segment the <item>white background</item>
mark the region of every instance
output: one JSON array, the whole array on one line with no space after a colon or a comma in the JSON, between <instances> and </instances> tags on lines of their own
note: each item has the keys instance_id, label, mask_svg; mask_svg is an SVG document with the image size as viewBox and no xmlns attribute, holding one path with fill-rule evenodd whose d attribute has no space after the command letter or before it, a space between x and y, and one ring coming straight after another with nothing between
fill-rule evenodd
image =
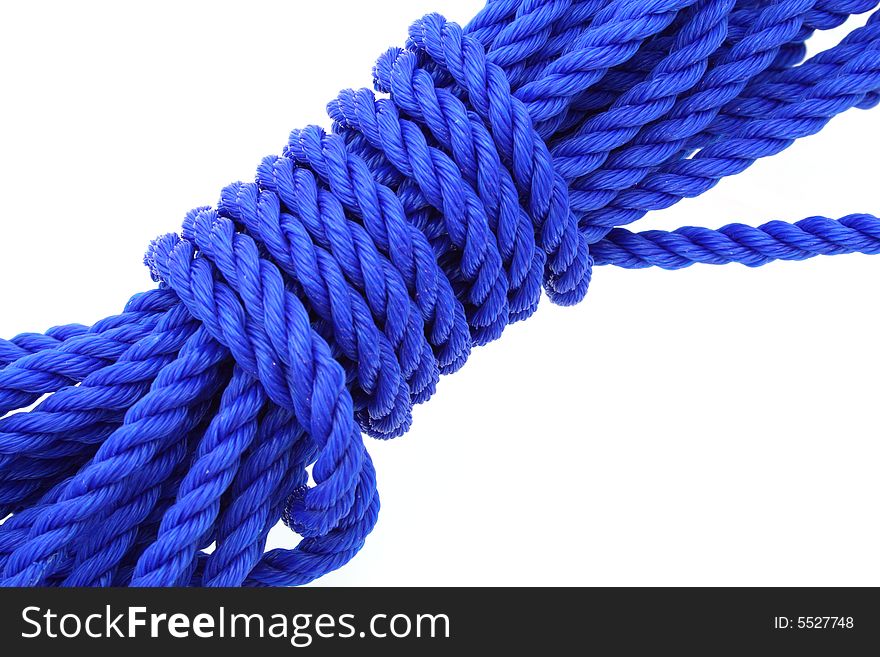
<instances>
[{"instance_id":1,"label":"white background","mask_svg":"<svg viewBox=\"0 0 880 657\"><path fill-rule=\"evenodd\" d=\"M476 351L463 371L442 381L436 398L418 409L410 434L389 443L368 443L377 465L383 508L377 528L353 562L318 583L340 585L879 585L878 464L878 289L880 258L845 256L759 268L696 266L684 271L597 269L587 301L565 310L545 303L533 319L510 327L501 341ZM0 336L74 321L88 323L119 311L130 294L152 285L140 258L151 237L177 229L186 210L216 201L221 187L236 179L250 180L262 155L279 152L290 129L315 122L330 127L322 108L341 87L369 86L373 59L389 45L402 44L409 22L434 9L462 23L478 11L480 0L288 2L153 2L147 5L107 2L5 2L0 10ZM847 112L824 130L695 199L644 219L640 226L710 225L879 211L880 109ZM296 537L284 528L272 533L272 546L294 545ZM816 37L813 50L830 46L841 36L842 30Z\"/></svg>"}]
</instances>

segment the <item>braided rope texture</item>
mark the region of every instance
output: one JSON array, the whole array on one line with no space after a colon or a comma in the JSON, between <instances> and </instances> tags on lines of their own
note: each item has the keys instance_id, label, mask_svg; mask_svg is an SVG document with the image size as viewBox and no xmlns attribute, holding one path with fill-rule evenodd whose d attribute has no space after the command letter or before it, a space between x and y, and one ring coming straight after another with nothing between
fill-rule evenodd
<instances>
[{"instance_id":1,"label":"braided rope texture","mask_svg":"<svg viewBox=\"0 0 880 657\"><path fill-rule=\"evenodd\" d=\"M265 586L303 584L343 565L357 553L378 519L376 475L362 437L396 438L410 429L413 406L431 399L440 376L462 368L472 348L499 339L507 325L534 314L543 291L552 303L572 305L586 296L594 265L678 269L695 263L756 265L844 253L880 254L880 219L864 214L796 221L634 233L625 227L649 213L698 194L821 128L844 109L873 107L880 99L880 11L827 51L805 59L805 40L879 4L865 0L491 0L466 28L433 13L413 23L405 46L382 53L373 69L375 89L345 90L328 104L332 132L313 126L293 131L281 155L264 158L253 181L226 186L217 205L188 212L180 232L155 239L144 259L159 287L132 297L122 313L89 326L65 325L0 341L0 535L0 583L6 586ZM295 548L265 551L267 533L280 519L301 538Z\"/></svg>"}]
</instances>

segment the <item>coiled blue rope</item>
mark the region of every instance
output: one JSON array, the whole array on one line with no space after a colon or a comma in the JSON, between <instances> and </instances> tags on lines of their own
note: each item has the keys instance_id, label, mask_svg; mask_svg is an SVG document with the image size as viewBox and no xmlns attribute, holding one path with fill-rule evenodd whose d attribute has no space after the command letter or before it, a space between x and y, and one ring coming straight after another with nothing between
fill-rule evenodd
<instances>
[{"instance_id":1,"label":"coiled blue rope","mask_svg":"<svg viewBox=\"0 0 880 657\"><path fill-rule=\"evenodd\" d=\"M805 60L805 40L879 4L864 0L491 0L465 29L432 14L413 24L406 47L387 50L374 67L375 89L345 90L328 105L333 132L313 126L294 131L282 155L264 158L253 183L234 183L223 190L217 208L196 208L185 217L181 233L155 239L145 259L159 288L133 296L123 313L90 326L68 325L0 341L0 460L0 562L0 583L9 586L257 586L302 584L342 565L356 554L378 518L376 476L361 436L398 437L410 428L413 405L429 400L440 377L464 365L472 347L499 339L507 324L530 317L544 291L552 302L568 306L584 299L594 264L675 269L697 263L758 265L842 253L880 253L880 219L865 214L797 221L633 233L625 227L647 214L706 191L722 179L816 131L845 109L874 107L880 99L880 11L832 48ZM265 550L267 533L281 519L302 538L293 550Z\"/></svg>"}]
</instances>

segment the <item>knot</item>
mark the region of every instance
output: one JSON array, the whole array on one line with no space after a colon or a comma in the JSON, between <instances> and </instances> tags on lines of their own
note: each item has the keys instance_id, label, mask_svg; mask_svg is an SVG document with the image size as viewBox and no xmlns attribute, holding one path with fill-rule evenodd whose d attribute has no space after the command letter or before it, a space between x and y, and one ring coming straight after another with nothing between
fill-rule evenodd
<instances>
[{"instance_id":1,"label":"knot","mask_svg":"<svg viewBox=\"0 0 880 657\"><path fill-rule=\"evenodd\" d=\"M482 250L490 255L494 267L500 262L506 287L509 321L525 320L537 307L545 259L543 251L535 248L534 231L527 213L520 207L517 190L492 149L487 157L496 159L479 174L473 145L458 141L460 148L451 157L439 148L430 145L420 127L412 121L401 118L394 103L386 99L378 99L367 89L357 91L345 90L328 105L328 112L351 150L359 153L373 163L373 172L385 168L384 180L403 199L408 214L412 215L427 209L429 219L438 214L447 230L430 232L435 250L446 256L453 248L461 251L463 260ZM498 311L503 310L495 300Z\"/></svg>"},{"instance_id":2,"label":"knot","mask_svg":"<svg viewBox=\"0 0 880 657\"><path fill-rule=\"evenodd\" d=\"M430 399L440 375L460 369L472 347L498 339L507 324L529 317L538 305L542 284L555 303L575 303L586 293L592 260L569 207L567 189L523 104L513 97L503 69L487 61L481 45L438 17L428 16L413 27L410 50L389 50L375 66L377 88L391 91L391 99L377 99L370 90L344 91L327 107L336 129L332 135L315 126L293 131L282 155L264 158L253 183L236 182L223 189L217 208L198 207L186 215L180 235L165 235L152 243L145 259L154 278L172 291L203 334L231 355L235 365L229 385L238 406L216 417L228 417L226 432L217 430L200 443L201 459L234 461L254 439L259 413L278 415L275 426L302 430L297 457L292 460L288 490L278 480L273 483L285 522L308 540L334 546L327 559L340 559L343 545L356 546L371 529L378 503L372 466L359 433L381 438L399 437L411 426L413 405ZM168 580L174 552L172 527L144 552L131 579L141 585ZM302 572L303 565L279 559L262 559L249 574L257 581L278 579L278 570ZM201 578L221 584L236 558L229 547L206 566ZM214 482L202 472L183 488L194 496ZM450 81L466 92L460 96L439 82ZM311 487L303 467L314 460ZM193 542L199 533L186 525Z\"/></svg>"},{"instance_id":3,"label":"knot","mask_svg":"<svg viewBox=\"0 0 880 657\"><path fill-rule=\"evenodd\" d=\"M360 424L364 431L378 437L392 437L406 431L411 421L411 390L407 379L414 376L415 396L420 400L426 400L434 390L437 370L423 363L427 342L415 342L413 351L401 341L402 331L395 329L396 346L384 333L362 293L348 282L341 267L331 253L315 244L302 223L290 214L281 212L280 200L274 192L259 190L256 184L235 183L223 190L218 210L231 228L235 221L262 242L267 255L285 275L285 283L295 288L317 322L314 328L333 346L339 360L345 369ZM204 212L188 216L184 224L183 237L192 240L204 255L214 260L223 273L233 271L231 255L218 250L213 238L212 228ZM403 306L395 323L399 326L406 324L409 307Z\"/></svg>"},{"instance_id":4,"label":"knot","mask_svg":"<svg viewBox=\"0 0 880 657\"><path fill-rule=\"evenodd\" d=\"M592 264L586 239L578 230L578 222L570 207L566 181L556 169L548 147L537 131L527 108L513 93L505 70L487 58L483 45L475 38L464 33L461 27L437 14L430 14L415 22L410 29L408 50L392 49L382 55L374 68L375 90L390 94L393 102L412 119L422 124L445 149L455 154L457 164L464 172L480 156L478 166L506 170L500 174L511 179L533 224L536 242L547 255L543 283L550 299L564 305L578 303L587 292ZM495 155L484 153L489 149L495 150ZM450 79L455 85L445 86Z\"/></svg>"},{"instance_id":5,"label":"knot","mask_svg":"<svg viewBox=\"0 0 880 657\"><path fill-rule=\"evenodd\" d=\"M443 192L437 187L434 191L446 201L443 207L448 212L440 215L445 230L432 246L424 232L410 221L400 200L389 187L378 182L364 159L349 151L344 142L338 135L328 135L320 128L313 126L292 132L284 154L315 171L330 187L346 208L362 217L365 225L374 227L385 240L393 235L396 248L406 248L425 261L429 260L435 270L439 261L443 268L436 274L450 281L464 306L475 344L484 344L498 338L509 320L507 297L508 282L502 271L501 258L481 206L474 194L465 194L463 187L454 185L454 173L448 169ZM423 163L426 168L433 164L430 160Z\"/></svg>"}]
</instances>

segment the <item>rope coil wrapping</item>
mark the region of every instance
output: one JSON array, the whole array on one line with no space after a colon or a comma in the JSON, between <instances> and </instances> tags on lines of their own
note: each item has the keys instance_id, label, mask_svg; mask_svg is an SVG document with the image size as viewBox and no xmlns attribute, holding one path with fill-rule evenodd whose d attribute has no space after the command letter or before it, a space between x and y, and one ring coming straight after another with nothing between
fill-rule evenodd
<instances>
[{"instance_id":1,"label":"rope coil wrapping","mask_svg":"<svg viewBox=\"0 0 880 657\"><path fill-rule=\"evenodd\" d=\"M159 288L132 297L123 313L90 326L68 325L0 341L0 438L0 529L0 583L9 586L258 586L303 584L344 564L358 551L378 518L377 478L360 433L380 438L398 437L410 428L413 406L431 398L440 376L460 369L472 348L500 338L505 326L535 312L542 289L552 302L568 306L584 299L594 264L675 269L696 263L761 265L776 259L799 260L821 254L880 253L880 219L863 214L798 221L632 233L624 227L650 212L702 193L724 178L816 131L844 109L873 107L880 99L880 12L832 48L803 61L805 40L879 4L863 0L491 0L465 29L433 13L413 24L406 47L384 52L374 67L375 90L345 90L327 106L334 132L313 126L294 131L282 155L264 158L253 183L234 183L223 190L217 208L196 208L185 217L181 233L155 239L144 258ZM294 549L264 551L267 534L280 518L302 538Z\"/></svg>"}]
</instances>

